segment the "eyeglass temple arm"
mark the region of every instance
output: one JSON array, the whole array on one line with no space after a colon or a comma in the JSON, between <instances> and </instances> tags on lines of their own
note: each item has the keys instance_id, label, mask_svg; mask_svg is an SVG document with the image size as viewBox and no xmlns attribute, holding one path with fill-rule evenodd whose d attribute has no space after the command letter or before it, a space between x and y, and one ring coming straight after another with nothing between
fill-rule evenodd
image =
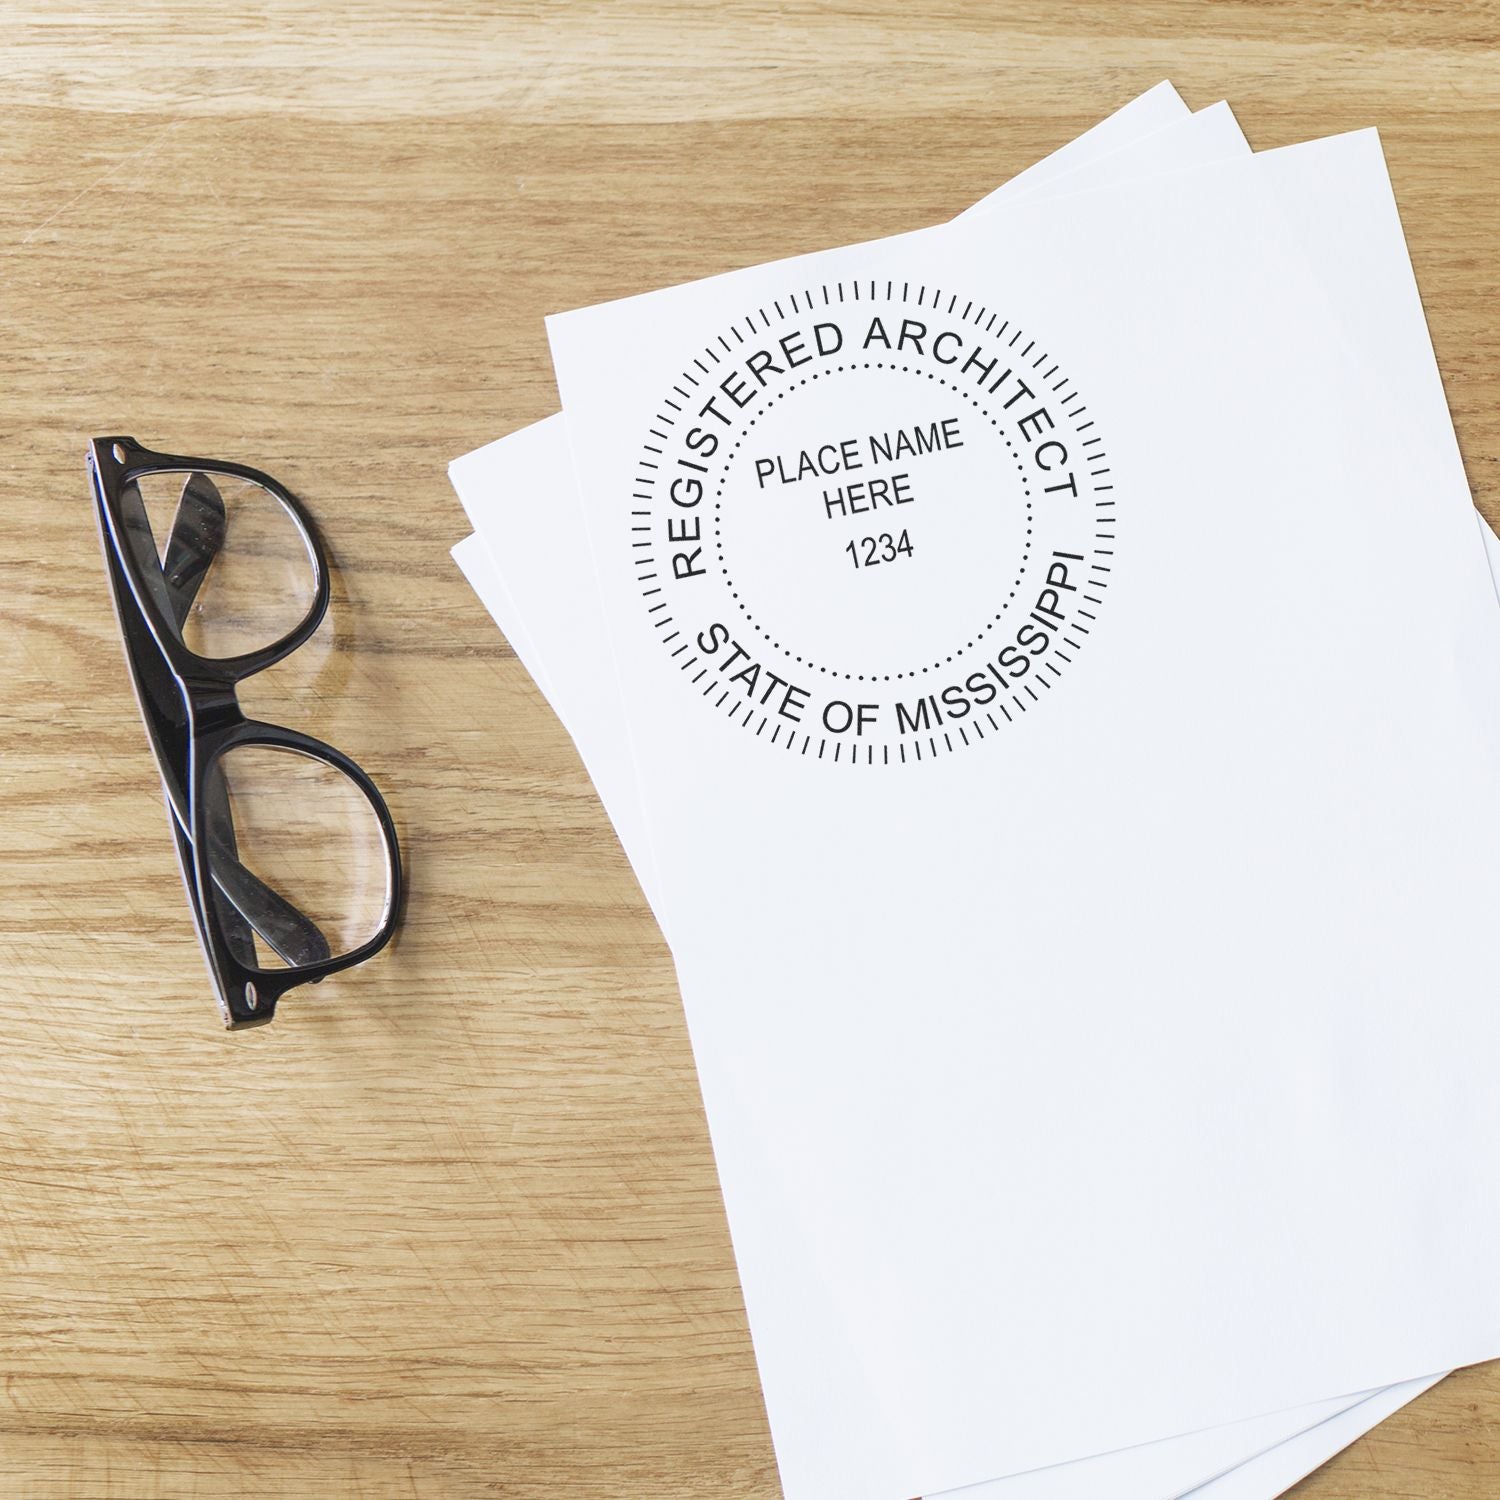
<instances>
[{"instance_id":1,"label":"eyeglass temple arm","mask_svg":"<svg viewBox=\"0 0 1500 1500\"><path fill-rule=\"evenodd\" d=\"M244 963L254 965L253 944L237 918L248 924L290 965L303 966L330 958L331 946L316 924L258 878L239 860L227 790L220 768L215 763L203 778L205 820L211 855L208 864L214 883L233 907L233 914L221 902L220 913L228 940ZM207 475L194 471L184 484L160 567L166 604L175 622L181 629L208 571L226 540L227 516L221 494Z\"/></svg>"}]
</instances>

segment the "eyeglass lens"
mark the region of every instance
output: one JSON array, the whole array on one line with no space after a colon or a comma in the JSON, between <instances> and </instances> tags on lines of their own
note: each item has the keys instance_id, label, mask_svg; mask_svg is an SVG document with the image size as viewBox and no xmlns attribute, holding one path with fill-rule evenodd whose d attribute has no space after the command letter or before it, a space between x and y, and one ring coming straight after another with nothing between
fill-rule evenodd
<instances>
[{"instance_id":1,"label":"eyeglass lens","mask_svg":"<svg viewBox=\"0 0 1500 1500\"><path fill-rule=\"evenodd\" d=\"M215 761L205 779L208 863L224 931L241 962L267 969L299 967L348 954L374 936L382 923L391 891L387 849L373 807L358 784L333 765L299 751L254 743L232 746Z\"/></svg>"},{"instance_id":2,"label":"eyeglass lens","mask_svg":"<svg viewBox=\"0 0 1500 1500\"><path fill-rule=\"evenodd\" d=\"M123 486L121 498L128 543L154 592L156 576L164 583L159 599L189 650L209 660L233 657L272 646L305 620L315 603L317 579L310 544L293 512L272 491L238 476L211 471L162 470L140 474Z\"/></svg>"}]
</instances>

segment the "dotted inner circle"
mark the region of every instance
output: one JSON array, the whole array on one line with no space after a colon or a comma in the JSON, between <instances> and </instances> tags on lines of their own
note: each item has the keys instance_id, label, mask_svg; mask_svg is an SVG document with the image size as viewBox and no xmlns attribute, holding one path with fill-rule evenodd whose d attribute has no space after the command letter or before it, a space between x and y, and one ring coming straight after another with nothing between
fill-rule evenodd
<instances>
[{"instance_id":1,"label":"dotted inner circle","mask_svg":"<svg viewBox=\"0 0 1500 1500\"><path fill-rule=\"evenodd\" d=\"M753 629L775 649L788 655L800 665L849 681L893 681L919 676L953 663L956 657L971 649L1001 622L1022 581L1031 554L1033 529L1031 489L1020 457L997 418L991 415L987 407L967 391L936 374L881 360L874 360L836 366L807 376L773 396L756 416L752 416L724 459L724 472L718 484L714 503L715 523L715 545L720 567L735 603ZM863 368L876 368L922 375L955 392L981 413L998 432L1017 467L1025 497L1026 535L1020 565L1004 604L978 632L949 655L926 666L887 674L856 674L830 667L799 655L769 634L742 600L725 560L722 536L722 499L730 465L762 414L789 395L825 374L834 375Z\"/></svg>"}]
</instances>

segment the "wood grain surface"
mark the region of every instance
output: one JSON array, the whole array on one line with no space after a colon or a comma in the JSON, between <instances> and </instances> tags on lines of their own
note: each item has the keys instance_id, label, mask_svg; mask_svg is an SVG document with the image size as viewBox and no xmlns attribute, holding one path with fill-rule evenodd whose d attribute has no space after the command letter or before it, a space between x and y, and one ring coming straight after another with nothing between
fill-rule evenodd
<instances>
[{"instance_id":1,"label":"wood grain surface","mask_svg":"<svg viewBox=\"0 0 1500 1500\"><path fill-rule=\"evenodd\" d=\"M666 951L569 741L447 557L465 524L445 477L446 460L554 409L542 314L736 266L939 221L1167 74L1195 107L1228 96L1257 148L1375 123L1381 127L1479 506L1500 518L1500 16L1491 4L938 3L473 6L465 2L71 5L0 4L0 424L5 472L0 597L0 1495L27 1497L773 1497L776 1476L688 1045ZM211 1003L109 608L85 486L84 441L104 431L268 467L311 504L339 568L331 620L313 646L246 690L249 710L330 738L383 784L406 840L412 892L404 933L376 963L286 1001L273 1027L228 1036ZM1457 1374L1300 1487L1307 1500L1490 1500L1500 1492L1500 1367Z\"/></svg>"}]
</instances>

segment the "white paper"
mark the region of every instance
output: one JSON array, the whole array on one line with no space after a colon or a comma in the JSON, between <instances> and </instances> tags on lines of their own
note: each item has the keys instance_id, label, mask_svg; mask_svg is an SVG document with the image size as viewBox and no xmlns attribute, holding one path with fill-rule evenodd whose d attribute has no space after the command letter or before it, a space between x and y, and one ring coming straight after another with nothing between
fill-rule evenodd
<instances>
[{"instance_id":1,"label":"white paper","mask_svg":"<svg viewBox=\"0 0 1500 1500\"><path fill-rule=\"evenodd\" d=\"M1444 1377L1440 1375L1398 1384L1376 1393L1346 1411L1332 1417L1188 1493L1195 1500L1265 1500L1282 1493Z\"/></svg>"},{"instance_id":2,"label":"white paper","mask_svg":"<svg viewBox=\"0 0 1500 1500\"><path fill-rule=\"evenodd\" d=\"M966 1491L966 1493L976 1494L978 1491ZM542 674L539 669L537 673L539 680ZM511 634L517 633L512 626L511 628ZM1371 1403L1367 1403L1367 1407L1372 1405ZM1087 1466L1073 1466L1076 1467L1089 1467ZM1115 1493L1119 1493L1119 1491L1115 1491Z\"/></svg>"},{"instance_id":3,"label":"white paper","mask_svg":"<svg viewBox=\"0 0 1500 1500\"><path fill-rule=\"evenodd\" d=\"M1077 167L1088 164L1163 127L1187 117L1190 111L1170 81L1164 81L1132 100L1108 117L1010 179L999 191L1024 192L1037 185L1067 174ZM992 194L980 204L990 202Z\"/></svg>"},{"instance_id":4,"label":"white paper","mask_svg":"<svg viewBox=\"0 0 1500 1500\"><path fill-rule=\"evenodd\" d=\"M612 636L620 645L672 910L692 912L673 935L783 1472L790 1494L908 1494L1284 1404L1490 1352L1497 1314L1469 1232L1432 1244L1426 1215L1376 1220L1369 1203L1436 1194L1487 1228L1491 1205L1463 1162L1432 1167L1432 1080L1388 1041L1421 982L1445 1076L1444 1107L1491 1126L1472 1070L1495 1039L1461 999L1479 982L1464 937L1486 872L1448 890L1492 812L1480 770L1488 745L1485 635L1445 517L1404 518L1396 493L1428 478L1378 433L1360 452L1319 448L1318 433L1347 431L1313 299L1286 300L1294 269L1266 228L1273 171L1251 163L1179 191L1009 211L993 240L907 239L555 320L551 328L588 506L612 503L673 356L727 324L728 298L752 307L832 266L878 283L894 252L921 284L1007 284L1086 388L1107 392L1116 467L1178 481L1132 517L1137 582L1111 593L1111 631L1092 642L1079 678L1005 743L1004 785L1068 785L1069 804L996 803L995 759L955 755L929 776L891 776L877 840L848 766L831 777L802 754L767 758L738 727L699 711L655 653L626 576L604 569ZM1396 553L1435 600L1446 675L1419 680L1426 653L1377 615L1367 587ZM1279 752L1295 725L1347 726L1359 717L1384 754L1350 759L1314 804ZM1357 492L1383 525L1354 548L1361 578L1341 580L1338 609L1286 592L1300 558L1346 554ZM1005 994L1054 995L1051 1009L993 1009L995 1033L956 999L992 983L996 913L1008 915ZM1260 447L1226 453L1235 396L1273 387L1279 465ZM1230 595L1251 561L1257 581L1280 580L1260 627L1266 664L1251 672ZM1223 961L1228 892L1275 910L1281 940ZM1154 575L1178 528L1222 552L1227 580ZM1388 920L1364 930L1370 878L1407 879L1402 909L1420 931L1444 935L1431 953ZM1372 634L1420 711L1402 728L1359 665ZM1261 796L1242 823L1216 792L1226 761L1249 782L1276 768L1279 802ZM1360 140L1321 146L1331 166L1311 218L1370 165ZM882 853L917 829L938 878L962 868L965 881L916 885ZM1110 1243L1124 1225L1166 1223L1186 1184L1196 1219L1177 1240ZM1432 789L1403 779L1436 723L1445 729L1450 776ZM791 620L823 653L857 644L845 618L811 610ZM1210 817L1241 850L1243 880L1207 865L1195 835ZM970 813L1028 853L1030 879L964 835ZM1406 838L1399 874L1358 814L1400 785L1381 837ZM1288 540L1291 562L1227 527L1253 506ZM1089 913L1096 945L1056 973L1072 902ZM1360 902L1323 883L1341 844L1359 847ZM1170 750L1164 767L1133 749L1143 703ZM1182 1109L1233 1171L1183 1155ZM1140 872L1148 811L1179 859ZM1005 1200L1048 1209L1019 1239L995 1215ZM1063 1366L1093 1382L1064 1411L1046 1398ZM1180 483L1190 457L1222 503L1196 508ZM908 616L926 629L952 615L952 594L932 593ZM1167 642L1192 702L1145 669ZM1253 304L1235 321L1208 299L1218 275ZM1309 1243L1294 1267L1268 1225L1305 1224ZM858 995L856 1031L804 996ZM1211 1052L1198 986L1217 996L1213 1034L1232 1033L1230 1053ZM1310 624L1339 662L1340 676L1298 652ZM1313 867L1289 868L1273 835L1318 848ZM1232 695L1214 677L1231 647L1242 653ZM799 835L791 864L768 838L795 821ZM1140 891L1173 893L1173 921L1139 902ZM1319 1261L1333 1244L1361 1246L1367 1261ZM1177 637L1162 612L1170 599L1197 633ZM1108 760L1088 758L1107 702ZM1320 377L1285 354L1309 338ZM1081 1183L1085 1197L1051 1201L1049 1182ZM877 616L858 623L878 645L894 641ZM965 1200L949 1166L989 1189ZM1233 1370L1206 1358L1212 1345L1238 1351ZM1145 359L1166 350L1193 360L1181 370ZM1220 317L1207 331L1185 285ZM1223 1282L1237 1256L1257 1274ZM1153 377L1132 385L1125 351ZM1100 281L1099 244L1117 267ZM1308 975L1325 972L1312 1012Z\"/></svg>"},{"instance_id":5,"label":"white paper","mask_svg":"<svg viewBox=\"0 0 1500 1500\"><path fill-rule=\"evenodd\" d=\"M1093 1483L1098 1482L1099 1471L1097 1466L1105 1460L1096 1460L1089 1464L1070 1465L1069 1468L1076 1470L1087 1470L1092 1477L1086 1482ZM545 686L546 679L543 667L536 660L534 655L529 655L523 647L522 654L528 656L528 663L532 668L539 681ZM1019 1480L1007 1481L1005 1485L996 1486L993 1491L997 1496L1002 1493L1009 1495L1022 1493L1013 1487L1023 1482ZM507 623L507 632L519 646L520 627L513 621ZM1250 1429L1254 1428L1256 1424L1236 1424L1235 1432L1238 1436L1240 1428L1245 1430L1241 1441L1248 1437ZM975 1489L967 1490L963 1493L977 1496L981 1493L988 1494L992 1492L988 1486L980 1486ZM1120 1487L1120 1482L1112 1481L1109 1487L1111 1493L1117 1496L1125 1494L1125 1490ZM1140 1493L1151 1493L1160 1494L1169 1493L1164 1489L1159 1488L1155 1491L1141 1490ZM1137 1449L1129 1456L1138 1460L1145 1451ZM520 574L524 579L527 572L527 566L523 558ZM1158 1448L1165 1448L1173 1446L1172 1444L1158 1444L1150 1446ZM586 757L588 753L584 740L581 736L580 743L584 748ZM1060 1471L1049 1471L1049 1477L1055 1478ZM634 848L632 841L626 838L627 848ZM1285 1425L1286 1419L1284 1416L1275 1420ZM1309 1414L1316 1412L1319 1408L1308 1408ZM564 718L569 720L571 728L572 722L568 714L564 713ZM1050 1489L1046 1493L1061 1493ZM616 821L620 823L620 817L616 813ZM1372 1404L1368 1402L1364 1404L1367 1408ZM1246 1451L1242 1447L1238 1452L1242 1453ZM1199 1435L1206 1438L1210 1435ZM1323 1409L1328 1409L1326 1404ZM1137 1492L1132 1489L1131 1493ZM596 770L596 780L598 775ZM575 736L577 731L575 727Z\"/></svg>"}]
</instances>

